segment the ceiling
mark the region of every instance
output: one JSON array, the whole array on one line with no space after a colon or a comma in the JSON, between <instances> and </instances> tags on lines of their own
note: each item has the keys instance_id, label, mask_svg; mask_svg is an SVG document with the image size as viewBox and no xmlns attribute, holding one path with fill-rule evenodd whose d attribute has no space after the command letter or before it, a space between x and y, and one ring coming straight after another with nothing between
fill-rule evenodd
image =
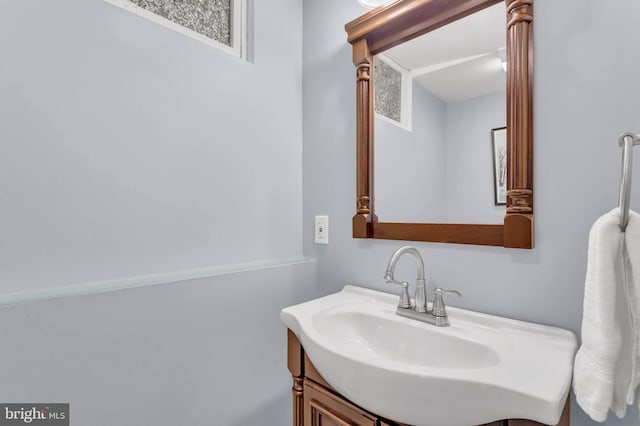
<instances>
[{"instance_id":1,"label":"ceiling","mask_svg":"<svg viewBox=\"0 0 640 426\"><path fill-rule=\"evenodd\" d=\"M446 102L455 102L504 90L506 86L506 75L499 55L504 55L506 41L506 9L504 1L395 47L382 54L404 69L408 70L412 78L436 96Z\"/></svg>"}]
</instances>

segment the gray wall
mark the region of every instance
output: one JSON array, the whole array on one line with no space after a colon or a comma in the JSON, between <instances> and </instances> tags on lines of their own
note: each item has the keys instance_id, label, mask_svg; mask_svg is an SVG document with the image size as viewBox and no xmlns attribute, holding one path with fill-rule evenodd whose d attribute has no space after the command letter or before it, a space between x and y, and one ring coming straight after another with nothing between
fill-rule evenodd
<instances>
[{"instance_id":1,"label":"gray wall","mask_svg":"<svg viewBox=\"0 0 640 426\"><path fill-rule=\"evenodd\" d=\"M491 128L506 126L506 104L504 92L491 94L456 102L445 103L413 80L411 130L404 129L376 116L375 121L375 207L379 220L391 222L501 223L504 215L504 207L494 205L492 141ZM447 194L457 194L453 198Z\"/></svg>"},{"instance_id":2,"label":"gray wall","mask_svg":"<svg viewBox=\"0 0 640 426\"><path fill-rule=\"evenodd\" d=\"M580 330L588 232L595 219L616 205L621 153L616 141L618 133L628 130L640 131L640 86L638 78L640 34L635 21L640 11L640 3L630 0L612 2L573 0L535 0L535 139L536 249L523 250L423 243L415 243L425 259L430 289L435 285L462 290L465 297L450 304L495 314L564 327L576 332ZM381 278L388 258L403 241L367 241L351 239L351 218L355 210L355 74L343 24L365 12L355 1L329 0L323 2L304 0L303 100L304 104L304 245L306 254L318 256L320 282L325 293L336 291L348 282L391 292ZM330 215L331 238L328 246L313 245L313 215L321 213ZM633 409L622 422L610 417L608 425L637 425L638 410ZM640 175L636 172L631 206L640 210ZM594 424L574 405L572 424L577 425ZM414 277L411 261L407 258L404 271L397 276ZM319 158L331 159L331 164L315 161ZM640 166L637 153L635 164L637 172Z\"/></svg>"},{"instance_id":3,"label":"gray wall","mask_svg":"<svg viewBox=\"0 0 640 426\"><path fill-rule=\"evenodd\" d=\"M0 228L0 293L254 261L300 256L302 231L301 142L301 2L294 0L254 3L253 63L243 61L100 0L20 1L0 0L0 94L0 139L3 150L0 160L2 210Z\"/></svg>"},{"instance_id":4,"label":"gray wall","mask_svg":"<svg viewBox=\"0 0 640 426\"><path fill-rule=\"evenodd\" d=\"M285 364L286 333L278 317L280 308L316 297L316 262L277 266L278 260L302 257L302 85L302 3L296 0L256 1L253 8L253 61L247 63L99 0L21 1L0 0L0 298L17 292L24 296L56 291L64 286L147 275L179 275L182 271L258 261L271 263L272 268L129 290L0 307L0 402L71 402L71 424L96 426L133 425L283 425L291 423L290 380Z\"/></svg>"},{"instance_id":5,"label":"gray wall","mask_svg":"<svg viewBox=\"0 0 640 426\"><path fill-rule=\"evenodd\" d=\"M494 205L492 138L491 129L506 126L506 92L481 96L463 101L447 103L446 144L446 192L453 195L447 198L447 218L450 223L501 223L504 215L504 207Z\"/></svg>"},{"instance_id":6,"label":"gray wall","mask_svg":"<svg viewBox=\"0 0 640 426\"><path fill-rule=\"evenodd\" d=\"M315 262L302 265L276 268L157 286L41 302L0 309L0 333L3 342L0 354L0 401L20 403L37 402L70 402L71 424L81 426L173 426L180 425L209 426L282 426L291 424L291 380L286 365L286 330L279 320L278 313L283 308L314 297Z\"/></svg>"},{"instance_id":7,"label":"gray wall","mask_svg":"<svg viewBox=\"0 0 640 426\"><path fill-rule=\"evenodd\" d=\"M380 220L392 222L397 221L411 221L442 220L446 217L447 205L446 188L443 183L446 178L445 146L446 104L416 82L410 79L412 87L411 130L407 130L377 117L374 122L376 139L375 144L375 167L376 207Z\"/></svg>"}]
</instances>

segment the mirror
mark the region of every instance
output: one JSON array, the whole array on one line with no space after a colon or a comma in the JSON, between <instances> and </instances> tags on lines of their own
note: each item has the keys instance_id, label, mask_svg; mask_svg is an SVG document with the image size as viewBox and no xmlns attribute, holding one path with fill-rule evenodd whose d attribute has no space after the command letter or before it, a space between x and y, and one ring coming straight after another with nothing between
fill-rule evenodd
<instances>
[{"instance_id":1,"label":"mirror","mask_svg":"<svg viewBox=\"0 0 640 426\"><path fill-rule=\"evenodd\" d=\"M533 60L532 35L532 0L398 0L387 6L378 8L345 25L357 70L357 209L353 221L353 237L358 238L376 238L488 245L522 248L533 248L532 100Z\"/></svg>"},{"instance_id":2,"label":"mirror","mask_svg":"<svg viewBox=\"0 0 640 426\"><path fill-rule=\"evenodd\" d=\"M373 56L374 78L375 192L377 217L380 221L400 222L463 223L468 222L500 224L506 211L503 203L496 205L493 156L492 129L506 127L506 57L505 4L499 3Z\"/></svg>"}]
</instances>

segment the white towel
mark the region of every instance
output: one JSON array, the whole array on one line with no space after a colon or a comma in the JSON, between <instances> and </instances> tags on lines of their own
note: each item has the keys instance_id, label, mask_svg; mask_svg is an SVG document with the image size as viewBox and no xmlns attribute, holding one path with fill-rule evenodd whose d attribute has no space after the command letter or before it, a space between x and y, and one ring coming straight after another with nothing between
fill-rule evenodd
<instances>
[{"instance_id":1,"label":"white towel","mask_svg":"<svg viewBox=\"0 0 640 426\"><path fill-rule=\"evenodd\" d=\"M629 216L629 222L625 234L623 253L625 260L625 276L627 284L627 302L629 307L630 323L632 334L632 338L629 346L632 370L632 374L629 380L629 388L627 394L627 404L634 404L635 392L640 382L640 270L640 216L636 212L630 211Z\"/></svg>"},{"instance_id":2,"label":"white towel","mask_svg":"<svg viewBox=\"0 0 640 426\"><path fill-rule=\"evenodd\" d=\"M636 332L638 328L638 305L636 301L637 287L640 283L640 217L631 211L626 233L622 233L619 227L620 219L619 209L617 208L597 219L589 235L588 261L585 283L584 307L582 327L582 344L575 357L573 386L577 402L592 419L601 422L605 421L610 408L619 418L624 417L627 404L633 403L635 389L640 378L637 370L640 365Z\"/></svg>"}]
</instances>

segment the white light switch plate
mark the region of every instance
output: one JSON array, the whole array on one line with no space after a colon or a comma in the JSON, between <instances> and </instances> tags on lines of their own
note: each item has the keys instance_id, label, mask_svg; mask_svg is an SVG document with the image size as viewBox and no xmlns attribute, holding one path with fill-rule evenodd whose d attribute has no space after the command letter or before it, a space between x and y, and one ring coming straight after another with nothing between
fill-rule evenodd
<instances>
[{"instance_id":1,"label":"white light switch plate","mask_svg":"<svg viewBox=\"0 0 640 426\"><path fill-rule=\"evenodd\" d=\"M328 244L329 236L329 220L328 216L315 216L315 244Z\"/></svg>"}]
</instances>

